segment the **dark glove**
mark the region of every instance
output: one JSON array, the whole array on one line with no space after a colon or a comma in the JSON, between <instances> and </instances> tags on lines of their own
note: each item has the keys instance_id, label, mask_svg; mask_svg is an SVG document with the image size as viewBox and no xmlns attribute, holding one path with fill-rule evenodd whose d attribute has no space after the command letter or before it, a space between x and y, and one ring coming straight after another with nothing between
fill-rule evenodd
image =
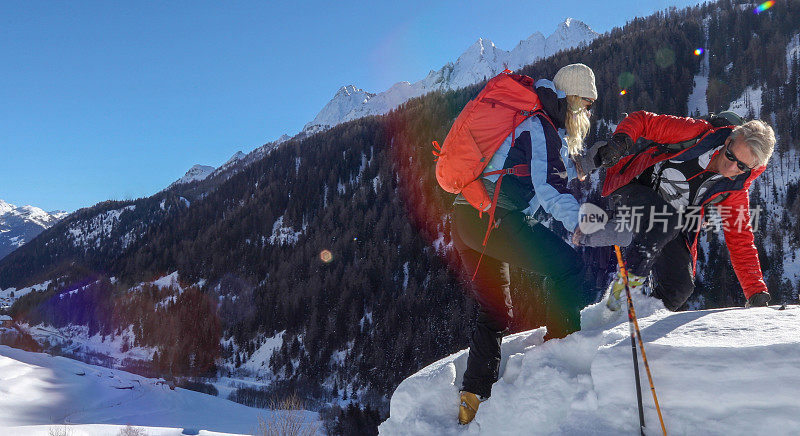
<instances>
[{"instance_id":1,"label":"dark glove","mask_svg":"<svg viewBox=\"0 0 800 436\"><path fill-rule=\"evenodd\" d=\"M598 151L608 143L605 141L597 141L582 154L574 157L573 160L575 164L579 179L582 180L598 168L601 164L598 156Z\"/></svg>"},{"instance_id":2,"label":"dark glove","mask_svg":"<svg viewBox=\"0 0 800 436\"><path fill-rule=\"evenodd\" d=\"M762 307L767 306L767 304L770 300L770 294L767 292L758 292L760 293L753 294L748 300L745 307Z\"/></svg>"},{"instance_id":3,"label":"dark glove","mask_svg":"<svg viewBox=\"0 0 800 436\"><path fill-rule=\"evenodd\" d=\"M724 111L717 114L710 114L707 121L714 127L736 126L740 126L744 123L743 119L737 114L731 111Z\"/></svg>"},{"instance_id":4,"label":"dark glove","mask_svg":"<svg viewBox=\"0 0 800 436\"><path fill-rule=\"evenodd\" d=\"M622 157L626 156L633 147L633 141L627 134L621 133L616 133L606 145L598 150L598 155L602 166L608 168L616 164Z\"/></svg>"}]
</instances>

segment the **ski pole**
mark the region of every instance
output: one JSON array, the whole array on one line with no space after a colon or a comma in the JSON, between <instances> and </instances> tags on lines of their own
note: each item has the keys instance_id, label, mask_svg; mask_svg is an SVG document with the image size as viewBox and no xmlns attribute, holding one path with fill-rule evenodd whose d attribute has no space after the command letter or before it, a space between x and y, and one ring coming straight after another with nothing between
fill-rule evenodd
<instances>
[{"instance_id":1,"label":"ski pole","mask_svg":"<svg viewBox=\"0 0 800 436\"><path fill-rule=\"evenodd\" d=\"M647 359L641 334L636 316L628 283L628 276L619 245L614 245L621 274L625 285L628 307L628 316L634 365L637 393L637 397L639 410L640 428L642 436L644 436L644 427L645 429L638 364L638 360L634 338L634 332L638 342L642 353L642 357L648 378L651 390L663 433L666 436L667 434L663 418L658 401L651 373Z\"/></svg>"},{"instance_id":2,"label":"ski pole","mask_svg":"<svg viewBox=\"0 0 800 436\"><path fill-rule=\"evenodd\" d=\"M631 296L629 291L627 273L623 264L619 247L615 245L620 272L623 278L627 295L628 309L628 320L634 371L636 388L641 436L645 436L644 430L645 426L641 390L641 386L638 365L638 359L636 345L634 325L635 313L633 309Z\"/></svg>"}]
</instances>

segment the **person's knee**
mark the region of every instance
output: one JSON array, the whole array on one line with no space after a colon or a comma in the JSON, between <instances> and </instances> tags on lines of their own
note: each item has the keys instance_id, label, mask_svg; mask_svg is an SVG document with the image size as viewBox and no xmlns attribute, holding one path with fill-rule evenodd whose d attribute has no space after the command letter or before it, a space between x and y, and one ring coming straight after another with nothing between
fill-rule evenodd
<instances>
[{"instance_id":1,"label":"person's knee","mask_svg":"<svg viewBox=\"0 0 800 436\"><path fill-rule=\"evenodd\" d=\"M558 266L552 270L550 276L554 281L558 282L582 276L584 269L584 262L581 256L574 250L568 250L570 251L563 253L557 263Z\"/></svg>"},{"instance_id":2,"label":"person's knee","mask_svg":"<svg viewBox=\"0 0 800 436\"><path fill-rule=\"evenodd\" d=\"M570 291L574 292L580 290L584 285L584 264L582 259L578 255L577 259L572 259L560 273L556 276L552 277L554 286L562 292L566 292ZM565 298L572 298L572 295L565 295Z\"/></svg>"},{"instance_id":3,"label":"person's knee","mask_svg":"<svg viewBox=\"0 0 800 436\"><path fill-rule=\"evenodd\" d=\"M674 312L678 310L682 304L682 303L678 304L673 300L662 298L662 301L665 307L666 308L671 311Z\"/></svg>"},{"instance_id":4,"label":"person's knee","mask_svg":"<svg viewBox=\"0 0 800 436\"><path fill-rule=\"evenodd\" d=\"M502 337L503 333L507 331L510 324L513 318L512 309L504 307L503 305L497 304L495 305L482 307L481 309L475 325L477 329L483 332L489 332L495 336Z\"/></svg>"},{"instance_id":5,"label":"person's knee","mask_svg":"<svg viewBox=\"0 0 800 436\"><path fill-rule=\"evenodd\" d=\"M688 281L682 281L681 283L665 284L660 284L655 287L653 291L653 295L661 300L666 308L671 311L677 311L687 301L694 291L694 282L690 280Z\"/></svg>"},{"instance_id":6,"label":"person's knee","mask_svg":"<svg viewBox=\"0 0 800 436\"><path fill-rule=\"evenodd\" d=\"M479 274L481 273L475 275L473 282L473 287L476 293L477 300L481 300L486 297L490 296L492 297L504 295L510 288L510 279L497 275Z\"/></svg>"}]
</instances>

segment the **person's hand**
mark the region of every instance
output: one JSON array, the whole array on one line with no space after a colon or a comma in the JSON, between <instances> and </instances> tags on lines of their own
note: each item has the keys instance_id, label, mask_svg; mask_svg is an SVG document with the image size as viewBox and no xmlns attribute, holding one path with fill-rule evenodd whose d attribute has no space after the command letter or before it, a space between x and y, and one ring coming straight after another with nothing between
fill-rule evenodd
<instances>
[{"instance_id":1,"label":"person's hand","mask_svg":"<svg viewBox=\"0 0 800 436\"><path fill-rule=\"evenodd\" d=\"M770 294L767 292L761 292L754 294L748 298L745 307L762 307L766 306L770 300Z\"/></svg>"},{"instance_id":2,"label":"person's hand","mask_svg":"<svg viewBox=\"0 0 800 436\"><path fill-rule=\"evenodd\" d=\"M574 231L572 237L572 243L576 246L582 246L581 239L583 235L583 234L580 229L580 226L577 226Z\"/></svg>"},{"instance_id":3,"label":"person's hand","mask_svg":"<svg viewBox=\"0 0 800 436\"><path fill-rule=\"evenodd\" d=\"M614 165L632 149L633 143L632 139L627 134L621 133L617 133L612 138L612 140L598 150L599 159L602 166L608 168Z\"/></svg>"},{"instance_id":4,"label":"person's hand","mask_svg":"<svg viewBox=\"0 0 800 436\"><path fill-rule=\"evenodd\" d=\"M578 175L578 179L582 181L590 174L597 169L601 162L598 156L598 151L608 143L605 141L597 141L582 154L574 157L573 160L575 164Z\"/></svg>"}]
</instances>

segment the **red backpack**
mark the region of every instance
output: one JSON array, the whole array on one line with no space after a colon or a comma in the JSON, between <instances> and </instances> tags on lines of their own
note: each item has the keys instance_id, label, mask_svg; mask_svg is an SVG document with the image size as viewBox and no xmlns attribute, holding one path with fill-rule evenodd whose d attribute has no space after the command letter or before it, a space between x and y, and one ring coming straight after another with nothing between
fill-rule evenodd
<instances>
[{"instance_id":1,"label":"red backpack","mask_svg":"<svg viewBox=\"0 0 800 436\"><path fill-rule=\"evenodd\" d=\"M515 135L516 128L526 119L535 114L542 114L550 122L549 118L544 114L540 101L535 91L533 79L525 75L513 74L507 69L490 80L476 98L467 103L454 122L441 147L433 140L436 158L436 176L441 188L452 193L461 193L470 204L480 212L489 211L490 223L483 243L484 247L494 222L494 214L503 176L509 174L520 176L530 176L530 165L520 165L497 171L483 172L494 154L508 136ZM487 175L499 175L494 194L491 200L484 184L478 179ZM512 136L512 147L516 137Z\"/></svg>"}]
</instances>

